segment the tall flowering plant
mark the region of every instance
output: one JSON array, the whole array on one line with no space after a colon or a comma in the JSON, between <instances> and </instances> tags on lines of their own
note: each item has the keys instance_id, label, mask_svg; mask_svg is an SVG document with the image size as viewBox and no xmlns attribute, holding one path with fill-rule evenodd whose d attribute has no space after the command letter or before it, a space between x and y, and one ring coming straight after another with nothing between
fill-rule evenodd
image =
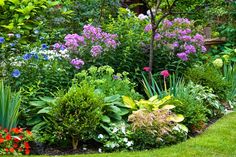
<instances>
[{"instance_id":1,"label":"tall flowering plant","mask_svg":"<svg viewBox=\"0 0 236 157\"><path fill-rule=\"evenodd\" d=\"M66 43L62 44L56 43L54 46L55 49L59 49L64 45L69 51L69 52L71 59L70 63L77 69L80 69L85 63L83 59L84 58L86 58L86 56L91 56L89 57L95 58L102 54L102 53L116 48L118 44L117 37L117 35L104 32L103 32L101 28L92 26L93 25L85 25L83 28L83 32L79 35L75 33L76 34L67 34L64 39Z\"/></svg>"},{"instance_id":2,"label":"tall flowering plant","mask_svg":"<svg viewBox=\"0 0 236 157\"><path fill-rule=\"evenodd\" d=\"M204 38L201 34L197 33L194 32L193 27L193 22L185 18L176 18L172 20L164 20L161 24L160 29L155 33L154 40L157 42L156 47L160 49L161 48L163 48L170 52L171 57L172 56L176 56L183 61L187 61L191 58L190 57L195 55L200 52L201 53L202 53L206 52L206 48L204 46ZM148 24L144 29L145 32L150 32L152 29L152 25Z\"/></svg>"},{"instance_id":3,"label":"tall flowering plant","mask_svg":"<svg viewBox=\"0 0 236 157\"><path fill-rule=\"evenodd\" d=\"M31 141L33 137L31 132L28 130L24 130L21 128L12 128L11 130L5 129L4 129L0 127L0 155L20 155L24 154L29 155L30 153L30 148L29 141Z\"/></svg>"}]
</instances>

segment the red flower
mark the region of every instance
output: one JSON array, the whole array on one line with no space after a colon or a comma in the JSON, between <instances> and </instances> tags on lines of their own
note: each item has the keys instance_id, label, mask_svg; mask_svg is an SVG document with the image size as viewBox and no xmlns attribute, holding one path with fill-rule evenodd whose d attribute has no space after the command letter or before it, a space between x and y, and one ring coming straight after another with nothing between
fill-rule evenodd
<instances>
[{"instance_id":1,"label":"red flower","mask_svg":"<svg viewBox=\"0 0 236 157\"><path fill-rule=\"evenodd\" d=\"M14 142L18 143L20 140L21 139L15 138L14 137Z\"/></svg>"},{"instance_id":2,"label":"red flower","mask_svg":"<svg viewBox=\"0 0 236 157\"><path fill-rule=\"evenodd\" d=\"M13 148L17 148L18 146L19 145L15 143L14 145L13 143Z\"/></svg>"},{"instance_id":3,"label":"red flower","mask_svg":"<svg viewBox=\"0 0 236 157\"><path fill-rule=\"evenodd\" d=\"M5 148L5 151L8 152L10 150L7 148Z\"/></svg>"},{"instance_id":4,"label":"red flower","mask_svg":"<svg viewBox=\"0 0 236 157\"><path fill-rule=\"evenodd\" d=\"M0 138L0 144L4 142L4 139L2 138Z\"/></svg>"},{"instance_id":5,"label":"red flower","mask_svg":"<svg viewBox=\"0 0 236 157\"><path fill-rule=\"evenodd\" d=\"M30 151L29 149L25 149L25 154L28 155L29 155Z\"/></svg>"},{"instance_id":6,"label":"red flower","mask_svg":"<svg viewBox=\"0 0 236 157\"><path fill-rule=\"evenodd\" d=\"M12 135L8 134L7 133L6 140L11 140L11 136Z\"/></svg>"},{"instance_id":7,"label":"red flower","mask_svg":"<svg viewBox=\"0 0 236 157\"><path fill-rule=\"evenodd\" d=\"M11 148L9 149L12 154L15 150L14 149L14 148Z\"/></svg>"},{"instance_id":8,"label":"red flower","mask_svg":"<svg viewBox=\"0 0 236 157\"><path fill-rule=\"evenodd\" d=\"M27 150L28 148L29 150L30 146L28 142L24 142L24 146Z\"/></svg>"},{"instance_id":9,"label":"red flower","mask_svg":"<svg viewBox=\"0 0 236 157\"><path fill-rule=\"evenodd\" d=\"M23 148L18 148L18 151L21 151L19 152L23 151Z\"/></svg>"},{"instance_id":10,"label":"red flower","mask_svg":"<svg viewBox=\"0 0 236 157\"><path fill-rule=\"evenodd\" d=\"M5 127L4 132L8 133L8 128L7 130Z\"/></svg>"},{"instance_id":11,"label":"red flower","mask_svg":"<svg viewBox=\"0 0 236 157\"><path fill-rule=\"evenodd\" d=\"M150 72L151 70L151 68L149 67L144 67L143 70L147 72Z\"/></svg>"},{"instance_id":12,"label":"red flower","mask_svg":"<svg viewBox=\"0 0 236 157\"><path fill-rule=\"evenodd\" d=\"M170 75L168 71L169 70L163 70L162 72L161 70L161 75L165 77L164 78L168 77Z\"/></svg>"},{"instance_id":13,"label":"red flower","mask_svg":"<svg viewBox=\"0 0 236 157\"><path fill-rule=\"evenodd\" d=\"M13 128L10 130L16 134L22 133L23 129L21 128L17 129L19 128Z\"/></svg>"},{"instance_id":14,"label":"red flower","mask_svg":"<svg viewBox=\"0 0 236 157\"><path fill-rule=\"evenodd\" d=\"M31 136L32 136L32 132L28 130L26 130L26 133Z\"/></svg>"}]
</instances>

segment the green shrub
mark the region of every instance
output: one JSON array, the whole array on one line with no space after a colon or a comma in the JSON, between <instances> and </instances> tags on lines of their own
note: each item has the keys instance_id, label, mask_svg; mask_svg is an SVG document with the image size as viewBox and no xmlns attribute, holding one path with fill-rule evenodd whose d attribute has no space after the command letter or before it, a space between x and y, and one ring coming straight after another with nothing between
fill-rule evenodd
<instances>
[{"instance_id":1,"label":"green shrub","mask_svg":"<svg viewBox=\"0 0 236 157\"><path fill-rule=\"evenodd\" d=\"M185 78L188 80L190 80L194 83L199 84L203 86L206 86L213 89L213 93L219 96L219 99L224 99L226 98L226 94L230 87L229 83L225 80L224 79L222 75L214 66L208 65L199 65L188 69L185 74Z\"/></svg>"},{"instance_id":2,"label":"green shrub","mask_svg":"<svg viewBox=\"0 0 236 157\"><path fill-rule=\"evenodd\" d=\"M53 134L58 135L58 138L64 138L67 140L71 139L72 141L73 149L77 149L78 141L84 141L92 138L95 134L97 127L99 126L102 115L103 99L98 95L94 93L94 89L90 84L84 84L79 86L73 85L65 95L57 99L57 104L52 108L51 113L52 117L56 124L55 129Z\"/></svg>"},{"instance_id":3,"label":"green shrub","mask_svg":"<svg viewBox=\"0 0 236 157\"><path fill-rule=\"evenodd\" d=\"M206 106L203 105L203 100L201 99L195 99L198 97L197 93L193 93L192 91L192 87L186 86L183 81L181 82L179 82L176 87L176 94L175 98L167 102L176 106L173 111L176 113L178 113L183 114L185 118L183 122L190 130L190 131L194 132L194 131L203 129L207 120L207 116L206 115L208 110L207 110Z\"/></svg>"}]
</instances>

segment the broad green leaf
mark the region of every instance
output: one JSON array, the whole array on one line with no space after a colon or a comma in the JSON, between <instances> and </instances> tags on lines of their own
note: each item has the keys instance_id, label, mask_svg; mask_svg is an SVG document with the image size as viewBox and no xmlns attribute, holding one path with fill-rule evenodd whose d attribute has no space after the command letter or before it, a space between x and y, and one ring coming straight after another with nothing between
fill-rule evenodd
<instances>
[{"instance_id":1,"label":"broad green leaf","mask_svg":"<svg viewBox=\"0 0 236 157\"><path fill-rule=\"evenodd\" d=\"M110 123L111 121L109 117L105 115L103 115L101 119L102 119L102 121L106 123Z\"/></svg>"},{"instance_id":2,"label":"broad green leaf","mask_svg":"<svg viewBox=\"0 0 236 157\"><path fill-rule=\"evenodd\" d=\"M107 97L104 98L104 102L112 102L116 101L120 99L120 95L118 94L116 95L114 95Z\"/></svg>"},{"instance_id":3,"label":"broad green leaf","mask_svg":"<svg viewBox=\"0 0 236 157\"><path fill-rule=\"evenodd\" d=\"M122 96L123 101L125 105L129 108L134 109L136 109L136 105L133 99L127 96Z\"/></svg>"},{"instance_id":4,"label":"broad green leaf","mask_svg":"<svg viewBox=\"0 0 236 157\"><path fill-rule=\"evenodd\" d=\"M184 120L184 116L180 114L176 114L178 115L172 115L167 118L169 122L170 121L177 122L177 123L183 121Z\"/></svg>"},{"instance_id":5,"label":"broad green leaf","mask_svg":"<svg viewBox=\"0 0 236 157\"><path fill-rule=\"evenodd\" d=\"M115 106L109 106L109 109L108 110L113 112L116 113L120 112L121 111L120 108L119 108Z\"/></svg>"},{"instance_id":6,"label":"broad green leaf","mask_svg":"<svg viewBox=\"0 0 236 157\"><path fill-rule=\"evenodd\" d=\"M175 106L173 105L165 105L160 109L165 109L169 110L175 108Z\"/></svg>"},{"instance_id":7,"label":"broad green leaf","mask_svg":"<svg viewBox=\"0 0 236 157\"><path fill-rule=\"evenodd\" d=\"M0 6L4 6L5 4L5 0L0 0Z\"/></svg>"},{"instance_id":8,"label":"broad green leaf","mask_svg":"<svg viewBox=\"0 0 236 157\"><path fill-rule=\"evenodd\" d=\"M31 101L29 104L36 107L41 107L45 106L46 102L42 101Z\"/></svg>"},{"instance_id":9,"label":"broad green leaf","mask_svg":"<svg viewBox=\"0 0 236 157\"><path fill-rule=\"evenodd\" d=\"M38 114L43 113L49 113L51 109L51 107L46 107L42 109L37 112Z\"/></svg>"}]
</instances>

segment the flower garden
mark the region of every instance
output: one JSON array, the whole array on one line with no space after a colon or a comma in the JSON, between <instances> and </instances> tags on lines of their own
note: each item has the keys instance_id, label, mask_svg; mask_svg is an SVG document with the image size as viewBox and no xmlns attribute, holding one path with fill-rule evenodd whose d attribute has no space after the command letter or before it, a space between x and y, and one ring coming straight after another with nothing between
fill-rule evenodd
<instances>
[{"instance_id":1,"label":"flower garden","mask_svg":"<svg viewBox=\"0 0 236 157\"><path fill-rule=\"evenodd\" d=\"M140 0L135 2L115 0L0 0L0 130L0 155L55 155L122 152L123 156L134 151L152 151L150 156L156 156L153 150L187 141L192 142L192 138L204 132L208 126L219 119L223 119L220 123L228 123L224 119L226 114L234 111L236 104L236 2L232 0Z\"/></svg>"}]
</instances>

